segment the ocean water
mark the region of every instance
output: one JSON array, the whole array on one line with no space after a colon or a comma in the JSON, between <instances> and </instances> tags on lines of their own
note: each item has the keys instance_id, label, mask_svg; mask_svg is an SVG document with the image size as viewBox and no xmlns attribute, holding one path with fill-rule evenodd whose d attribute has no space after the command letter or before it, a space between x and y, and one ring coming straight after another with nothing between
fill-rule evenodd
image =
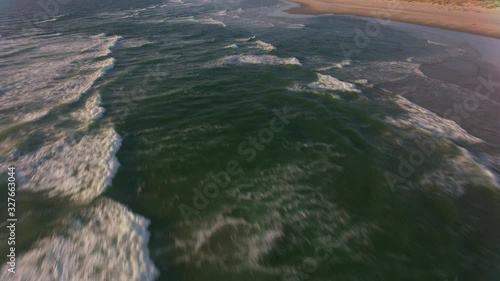
<instances>
[{"instance_id":1,"label":"ocean water","mask_svg":"<svg viewBox=\"0 0 500 281\"><path fill-rule=\"evenodd\" d=\"M201 0L153 1L23 1L4 1L0 5L0 122L1 217L6 219L7 167L16 167L18 187L16 244L17 269L14 275L7 272L7 228L3 218L0 231L1 280L103 280L234 280L341 281L390 280L497 280L500 276L500 209L499 174L500 169L498 65L465 39L442 31L411 30L396 23L374 25L374 20L341 16L289 16L282 10L290 4L274 1L205 1ZM481 39L497 45L499 40Z\"/></svg>"}]
</instances>

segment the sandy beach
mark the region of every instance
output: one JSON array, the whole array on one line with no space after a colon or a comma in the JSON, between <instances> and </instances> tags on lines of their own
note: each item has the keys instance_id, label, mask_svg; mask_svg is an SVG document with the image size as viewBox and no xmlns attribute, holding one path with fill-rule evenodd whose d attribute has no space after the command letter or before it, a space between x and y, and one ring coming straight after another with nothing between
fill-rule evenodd
<instances>
[{"instance_id":1,"label":"sandy beach","mask_svg":"<svg viewBox=\"0 0 500 281\"><path fill-rule=\"evenodd\" d=\"M500 8L487 8L474 4L466 4L462 6L451 4L438 4L419 2L393 1L383 0L366 0L361 2L346 0L290 0L293 2L301 4L301 7L292 8L286 12L297 14L312 14L316 15L329 13L362 16L394 20L404 22L453 30L466 32L500 39Z\"/></svg>"}]
</instances>

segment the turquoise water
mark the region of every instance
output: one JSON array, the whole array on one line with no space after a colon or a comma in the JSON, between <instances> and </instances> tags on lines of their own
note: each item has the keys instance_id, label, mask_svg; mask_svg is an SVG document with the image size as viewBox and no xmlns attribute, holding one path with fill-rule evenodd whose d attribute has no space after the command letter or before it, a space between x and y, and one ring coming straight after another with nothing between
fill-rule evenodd
<instances>
[{"instance_id":1,"label":"turquoise water","mask_svg":"<svg viewBox=\"0 0 500 281\"><path fill-rule=\"evenodd\" d=\"M272 1L210 2L184 0L160 3L127 1L83 2L75 1L58 5L58 12L45 19L31 16L41 9L36 3L7 3L1 24L0 71L0 169L16 166L18 186L17 273L10 276L3 267L1 280L381 280L498 280L500 200L497 181L499 160L497 95L477 96L477 107L460 120L445 113L474 94L476 73L472 70L465 79L445 83L424 70L437 63L474 62L478 55L469 45L449 39L435 42L389 25L351 56L346 58L345 46L353 46L357 29L364 30L368 20L348 17L285 17L279 12L286 4ZM0 253L6 257L7 243L0 244ZM3 215L7 206L0 205ZM3 224L0 234L7 233Z\"/></svg>"}]
</instances>

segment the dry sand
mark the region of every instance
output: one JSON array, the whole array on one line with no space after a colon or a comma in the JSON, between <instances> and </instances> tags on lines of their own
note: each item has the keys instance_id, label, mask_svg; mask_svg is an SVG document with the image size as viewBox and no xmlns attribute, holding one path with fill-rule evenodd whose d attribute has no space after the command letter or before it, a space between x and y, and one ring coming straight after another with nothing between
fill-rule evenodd
<instances>
[{"instance_id":1,"label":"dry sand","mask_svg":"<svg viewBox=\"0 0 500 281\"><path fill-rule=\"evenodd\" d=\"M290 0L294 2L301 4L301 7L293 8L287 11L288 13L303 14L325 14L329 13L353 15L387 19L453 30L466 32L500 39L500 8L486 8L472 2L464 4L437 4L422 2L392 1L388 0L364 0L360 1L352 0Z\"/></svg>"}]
</instances>

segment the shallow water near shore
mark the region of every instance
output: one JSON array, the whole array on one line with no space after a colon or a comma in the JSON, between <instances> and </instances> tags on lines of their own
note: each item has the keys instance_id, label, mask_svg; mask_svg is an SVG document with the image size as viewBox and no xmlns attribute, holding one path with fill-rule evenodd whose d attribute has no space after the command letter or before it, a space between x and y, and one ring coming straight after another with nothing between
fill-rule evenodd
<instances>
[{"instance_id":1,"label":"shallow water near shore","mask_svg":"<svg viewBox=\"0 0 500 281\"><path fill-rule=\"evenodd\" d=\"M442 39L388 25L348 58L344 46L355 46L356 29L364 30L368 19L330 16L312 17L283 16L283 2L263 1L206 2L185 0L165 2L106 1L98 8L92 3L71 2L61 7L58 16L27 25L20 18L31 19L36 2L9 6L7 19L1 23L0 68L0 170L16 166L18 186L17 274L11 277L2 267L1 280L420 280L499 280L500 195L498 182L500 167L498 85L480 81L498 81L498 67L464 39ZM7 244L1 243L0 255L7 256ZM485 85L479 94L474 91L479 84ZM6 214L6 206L0 204L0 213ZM3 224L0 234L7 234Z\"/></svg>"}]
</instances>

